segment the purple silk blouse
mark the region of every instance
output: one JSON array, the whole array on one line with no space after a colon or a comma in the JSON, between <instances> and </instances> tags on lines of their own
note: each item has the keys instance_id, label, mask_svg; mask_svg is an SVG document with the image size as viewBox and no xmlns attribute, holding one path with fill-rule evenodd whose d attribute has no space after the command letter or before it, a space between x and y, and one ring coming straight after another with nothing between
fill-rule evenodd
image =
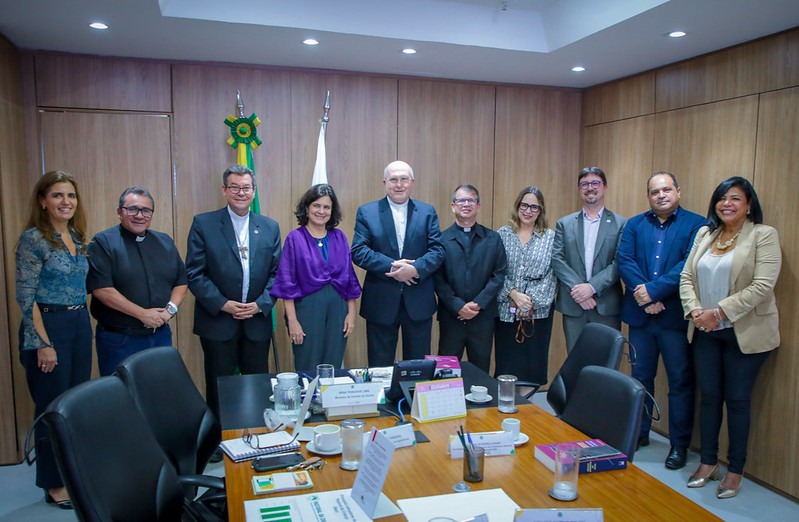
<instances>
[{"instance_id":1,"label":"purple silk blouse","mask_svg":"<svg viewBox=\"0 0 799 522\"><path fill-rule=\"evenodd\" d=\"M327 284L331 284L340 296L346 300L358 298L361 294L361 286L353 268L349 244L344 233L337 229L329 230L327 234L328 246L328 262L325 261L317 244L318 240L312 237L303 225L287 234L275 279L269 295L284 299L298 299L309 295L321 289Z\"/></svg>"}]
</instances>

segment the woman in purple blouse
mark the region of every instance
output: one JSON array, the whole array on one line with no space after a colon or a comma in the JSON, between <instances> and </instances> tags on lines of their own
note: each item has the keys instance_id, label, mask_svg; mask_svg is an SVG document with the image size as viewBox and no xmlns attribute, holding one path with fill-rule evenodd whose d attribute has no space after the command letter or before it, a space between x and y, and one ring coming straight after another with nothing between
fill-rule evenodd
<instances>
[{"instance_id":1,"label":"woman in purple blouse","mask_svg":"<svg viewBox=\"0 0 799 522\"><path fill-rule=\"evenodd\" d=\"M336 228L341 219L340 207L333 188L325 183L312 186L301 198L295 211L299 227L289 233L286 238L276 277L270 295L284 300L287 327L293 348L296 370L314 370L318 364L327 363L337 368L342 365L347 338L354 328L356 314L355 301L361 294L361 287L353 268L349 244L345 234Z\"/></svg>"}]
</instances>

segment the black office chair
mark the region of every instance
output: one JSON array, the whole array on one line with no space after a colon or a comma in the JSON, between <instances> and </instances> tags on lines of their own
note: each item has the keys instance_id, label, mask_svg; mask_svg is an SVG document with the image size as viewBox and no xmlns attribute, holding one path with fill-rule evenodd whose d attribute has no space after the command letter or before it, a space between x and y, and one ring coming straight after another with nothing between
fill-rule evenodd
<instances>
[{"instance_id":1,"label":"black office chair","mask_svg":"<svg viewBox=\"0 0 799 522\"><path fill-rule=\"evenodd\" d=\"M221 481L195 477L180 478L160 447L148 425L134 403L124 384L117 377L109 376L86 382L67 391L50 404L42 418L49 428L57 462L77 515L81 521L96 522L176 521L189 520L219 521L224 520L197 503L188 502L184 496L183 482L210 487L218 486Z\"/></svg>"},{"instance_id":2,"label":"black office chair","mask_svg":"<svg viewBox=\"0 0 799 522\"><path fill-rule=\"evenodd\" d=\"M581 370L590 364L618 370L624 347L627 341L620 331L605 325L597 323L589 323L584 328L560 369L553 379L547 392L547 401L553 409L556 415L560 415L564 410ZM542 385L528 382L518 381L517 386L526 386L534 388L523 396L529 400L532 395L537 392Z\"/></svg>"},{"instance_id":3,"label":"black office chair","mask_svg":"<svg viewBox=\"0 0 799 522\"><path fill-rule=\"evenodd\" d=\"M647 392L639 381L617 370L596 366L588 366L582 369L565 409L560 418L592 438L598 438L625 454L631 463L637 446L637 440L644 408L644 400Z\"/></svg>"},{"instance_id":4,"label":"black office chair","mask_svg":"<svg viewBox=\"0 0 799 522\"><path fill-rule=\"evenodd\" d=\"M221 426L196 387L178 351L171 347L155 347L133 354L122 362L114 372L125 384L136 405L150 426L159 444L180 475L202 474L221 439ZM217 494L215 498L219 505L220 513L225 511L224 494ZM187 485L186 498L194 499L197 490ZM206 496L204 500L212 500Z\"/></svg>"}]
</instances>

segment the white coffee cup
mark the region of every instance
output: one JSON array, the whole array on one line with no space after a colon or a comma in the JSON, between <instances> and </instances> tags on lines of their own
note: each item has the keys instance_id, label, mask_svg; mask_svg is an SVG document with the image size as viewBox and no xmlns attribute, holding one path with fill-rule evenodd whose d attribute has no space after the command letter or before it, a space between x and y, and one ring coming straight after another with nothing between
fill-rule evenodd
<instances>
[{"instance_id":1,"label":"white coffee cup","mask_svg":"<svg viewBox=\"0 0 799 522\"><path fill-rule=\"evenodd\" d=\"M324 451L333 451L339 448L341 444L340 432L340 428L338 425L330 424L323 424L314 428L314 445L317 450Z\"/></svg>"},{"instance_id":2,"label":"white coffee cup","mask_svg":"<svg viewBox=\"0 0 799 522\"><path fill-rule=\"evenodd\" d=\"M488 391L487 387L483 386L476 385L472 385L470 389L472 398L477 401L482 401L487 399Z\"/></svg>"},{"instance_id":3,"label":"white coffee cup","mask_svg":"<svg viewBox=\"0 0 799 522\"><path fill-rule=\"evenodd\" d=\"M502 429L504 432L508 432L512 433L512 437L513 441L517 441L520 436L520 420L515 418L505 418L502 423Z\"/></svg>"}]
</instances>

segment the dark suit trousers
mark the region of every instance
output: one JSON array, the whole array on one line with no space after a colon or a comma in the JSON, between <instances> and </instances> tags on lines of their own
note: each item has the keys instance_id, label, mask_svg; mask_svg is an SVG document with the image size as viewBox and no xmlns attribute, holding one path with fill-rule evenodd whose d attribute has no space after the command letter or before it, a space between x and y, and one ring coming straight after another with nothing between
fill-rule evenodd
<instances>
[{"instance_id":1,"label":"dark suit trousers","mask_svg":"<svg viewBox=\"0 0 799 522\"><path fill-rule=\"evenodd\" d=\"M270 342L271 330L266 340L258 341L251 341L245 334L243 322L239 322L237 331L231 339L224 341L216 341L201 337L201 343L204 354L204 364L206 383L206 401L213 413L219 418L218 386L217 377L233 375L238 370L242 375L251 374L268 373L268 357Z\"/></svg>"},{"instance_id":2,"label":"dark suit trousers","mask_svg":"<svg viewBox=\"0 0 799 522\"><path fill-rule=\"evenodd\" d=\"M509 374L517 376L518 379L537 383L542 385L548 383L548 368L549 350L554 314L554 309L550 309L549 317L535 320L533 328L533 335L524 339L523 343L516 343L518 321L507 323L497 319L495 325L495 344L496 348L495 359L495 375Z\"/></svg>"},{"instance_id":3,"label":"dark suit trousers","mask_svg":"<svg viewBox=\"0 0 799 522\"><path fill-rule=\"evenodd\" d=\"M439 346L439 355L450 355L462 358L465 349L467 353L469 362L474 364L487 373L490 367L494 325L494 319L490 314L481 313L471 320L462 321L442 310L438 315L440 329Z\"/></svg>"},{"instance_id":4,"label":"dark suit trousers","mask_svg":"<svg viewBox=\"0 0 799 522\"><path fill-rule=\"evenodd\" d=\"M399 316L394 323L387 325L380 324L367 320L368 366L392 366L395 360L396 350L400 327L402 330L403 360L416 359L421 359L430 354L431 342L432 317L426 320L414 321L407 314L403 297L399 309Z\"/></svg>"}]
</instances>

